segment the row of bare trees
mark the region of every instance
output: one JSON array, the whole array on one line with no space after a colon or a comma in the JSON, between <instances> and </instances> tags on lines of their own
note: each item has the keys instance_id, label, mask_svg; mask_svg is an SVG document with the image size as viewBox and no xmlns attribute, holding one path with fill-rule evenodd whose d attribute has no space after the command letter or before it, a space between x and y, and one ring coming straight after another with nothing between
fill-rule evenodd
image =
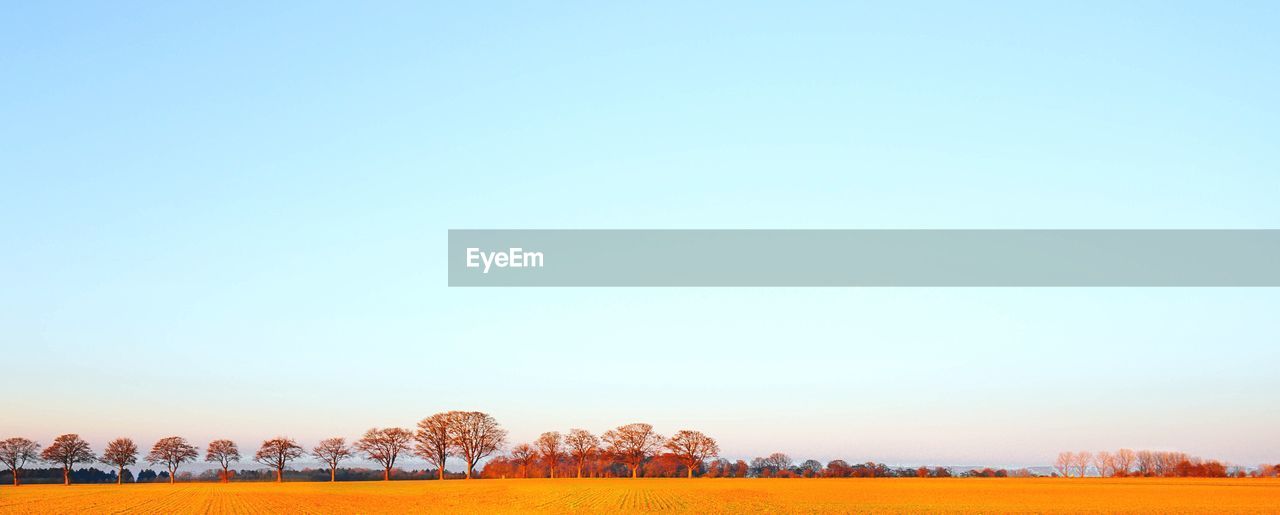
<instances>
[{"instance_id":1,"label":"row of bare trees","mask_svg":"<svg viewBox=\"0 0 1280 515\"><path fill-rule=\"evenodd\" d=\"M487 466L486 471L490 477L505 476L514 471L498 470L509 464L516 466L521 477L528 477L530 469L536 464L541 464L547 475L555 479L557 470L568 464L580 479L588 467L594 465L597 471L615 463L624 465L632 478L638 477L640 468L664 450L685 467L689 478L710 459L718 456L719 448L715 439L699 431L681 430L669 438L659 435L649 423L631 423L609 430L598 437L585 429L572 429L566 434L554 431L544 433L531 443L521 443L512 448L509 455L497 461L497 466Z\"/></svg>"},{"instance_id":2,"label":"row of bare trees","mask_svg":"<svg viewBox=\"0 0 1280 515\"><path fill-rule=\"evenodd\" d=\"M581 477L589 467L595 476L612 466L622 466L633 479L647 463L667 474L682 466L689 478L704 470L709 476L743 476L746 469L755 477L797 476L801 477L892 476L883 465L848 466L838 459L824 469L815 459L794 467L787 455L779 453L732 466L727 462L706 463L720 454L716 440L699 431L681 430L669 438L659 435L649 423L631 423L611 429L598 436L584 429L572 429L566 434L554 431L544 433L533 442L515 445L507 456L498 457L485 469L488 477L528 477L533 465L543 465L541 472L555 479L558 470ZM333 482L340 463L360 455L382 466L384 480L389 480L399 458L413 454L433 464L442 480L448 458L460 458L466 465L466 478L473 479L478 463L507 446L507 433L490 414L472 411L441 412L420 420L416 430L396 427L372 428L350 445L343 437L326 438L308 452L293 439L283 435L263 441L251 459L275 470L276 481L281 481L289 463L309 454L324 463ZM1179 452L1120 449L1115 452L1062 452L1053 466L1061 477L1084 477L1092 471L1102 477L1226 477L1229 469L1219 461L1198 459ZM21 484L20 472L28 463L45 462L61 467L64 485L71 483L71 471L76 464L102 462L118 469L117 481L123 481L125 467L138 463L139 448L130 438L118 438L108 443L100 456L78 434L63 434L46 447L26 438L16 437L0 441L0 462L10 469L15 486ZM170 482L174 482L180 465L200 459L199 450L179 435L159 439L142 460L168 469ZM232 465L243 459L235 441L220 439L209 442L203 460L218 465L222 482L230 480ZM933 476L926 468L923 474Z\"/></svg>"},{"instance_id":3,"label":"row of bare trees","mask_svg":"<svg viewBox=\"0 0 1280 515\"><path fill-rule=\"evenodd\" d=\"M1085 477L1091 468L1100 477L1225 477L1229 474L1227 466L1217 460L1203 460L1182 452L1121 449L1115 452L1103 451L1093 453L1086 451L1060 453L1055 461L1054 468L1058 475L1065 477Z\"/></svg>"},{"instance_id":4,"label":"row of bare trees","mask_svg":"<svg viewBox=\"0 0 1280 515\"><path fill-rule=\"evenodd\" d=\"M15 437L0 441L0 462L10 469L15 487L21 484L20 472L27 464L44 461L62 467L64 484L70 484L70 472L77 463L90 463L98 461L118 467L122 472L124 467L137 463L138 447L130 438L118 438L109 443L101 456L97 456L92 450L90 445L77 434L64 434L55 438L52 444L42 450L41 445L27 438ZM171 477L181 463L194 460L198 455L196 448L187 443L185 439L175 436L158 440L144 459L153 464L165 464L169 469Z\"/></svg>"},{"instance_id":5,"label":"row of bare trees","mask_svg":"<svg viewBox=\"0 0 1280 515\"><path fill-rule=\"evenodd\" d=\"M466 463L466 478L471 479L477 463L505 446L507 434L490 414L471 411L450 411L432 415L419 422L417 431L395 427L370 429L361 438L350 444L342 437L327 438L311 449L310 454L325 464L333 482L340 462L360 455L383 466L383 480L389 480L398 458L415 453L437 467L440 479L444 479L446 459L450 457L459 457ZM27 438L15 437L0 441L0 462L11 470L15 486L21 484L20 471L30 463L47 462L62 467L64 484L71 484L71 469L77 464L99 462L116 467L119 472L117 481L122 482L125 467L136 464L140 450L130 438L118 438L108 443L101 455L95 454L89 443L76 434L65 434L55 438L52 444L42 449L40 444ZM143 459L154 465L163 465L169 470L169 482L173 483L180 465L200 459L199 450L181 436L161 438ZM252 460L275 469L277 481L283 481L283 472L289 463L309 454L293 438L280 436L263 441ZM220 439L208 443L204 458L222 469L219 476L225 482L231 478L231 466L243 458L235 441Z\"/></svg>"}]
</instances>

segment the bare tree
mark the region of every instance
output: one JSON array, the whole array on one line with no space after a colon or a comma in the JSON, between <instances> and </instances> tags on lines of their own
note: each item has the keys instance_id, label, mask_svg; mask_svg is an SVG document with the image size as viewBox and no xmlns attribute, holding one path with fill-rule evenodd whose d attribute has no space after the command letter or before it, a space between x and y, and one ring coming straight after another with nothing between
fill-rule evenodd
<instances>
[{"instance_id":1,"label":"bare tree","mask_svg":"<svg viewBox=\"0 0 1280 515\"><path fill-rule=\"evenodd\" d=\"M1082 478L1085 477L1087 469L1093 458L1092 453L1088 451L1080 451L1075 454L1073 465L1077 471L1077 475Z\"/></svg>"},{"instance_id":2,"label":"bare tree","mask_svg":"<svg viewBox=\"0 0 1280 515\"><path fill-rule=\"evenodd\" d=\"M521 443L512 448L511 453L512 460L521 465L521 478L528 478L528 468L538 457L537 451L530 445L526 443Z\"/></svg>"},{"instance_id":3,"label":"bare tree","mask_svg":"<svg viewBox=\"0 0 1280 515\"><path fill-rule=\"evenodd\" d=\"M577 477L581 478L584 465L595 454L599 452L600 444L600 439L584 429L571 429L566 439L568 451L575 463L577 471Z\"/></svg>"},{"instance_id":4,"label":"bare tree","mask_svg":"<svg viewBox=\"0 0 1280 515\"><path fill-rule=\"evenodd\" d=\"M1158 460L1158 475L1166 477L1177 476L1176 470L1179 464L1190 459L1187 453L1172 451L1157 452Z\"/></svg>"},{"instance_id":5,"label":"bare tree","mask_svg":"<svg viewBox=\"0 0 1280 515\"><path fill-rule=\"evenodd\" d=\"M276 469L276 482L283 482L283 472L288 462L301 457L305 454L304 449L296 443L294 439L283 436L279 436L264 441L254 456L255 461Z\"/></svg>"},{"instance_id":6,"label":"bare tree","mask_svg":"<svg viewBox=\"0 0 1280 515\"><path fill-rule=\"evenodd\" d=\"M776 473L790 469L793 461L786 453L776 452L771 454L763 460L765 465L771 467Z\"/></svg>"},{"instance_id":7,"label":"bare tree","mask_svg":"<svg viewBox=\"0 0 1280 515\"><path fill-rule=\"evenodd\" d=\"M313 454L318 458L325 462L330 471L330 482L336 481L336 470L340 461L347 459L353 456L353 451L350 447L346 445L345 439L340 437L326 439L320 442L313 450Z\"/></svg>"},{"instance_id":8,"label":"bare tree","mask_svg":"<svg viewBox=\"0 0 1280 515\"><path fill-rule=\"evenodd\" d=\"M164 464L169 472L169 480L171 484L175 483L176 471L181 464L190 461L195 461L199 456L197 448L189 444L184 438L176 436L163 438L154 444L152 449L145 459L151 464Z\"/></svg>"},{"instance_id":9,"label":"bare tree","mask_svg":"<svg viewBox=\"0 0 1280 515\"><path fill-rule=\"evenodd\" d=\"M39 460L40 444L19 436L0 441L0 462L4 463L11 471L14 486L20 486L20 472L27 462L35 462Z\"/></svg>"},{"instance_id":10,"label":"bare tree","mask_svg":"<svg viewBox=\"0 0 1280 515\"><path fill-rule=\"evenodd\" d=\"M450 431L450 416L446 413L437 413L420 421L415 436L416 444L414 449L416 453L437 467L439 479L444 480L446 463L449 456L453 454L453 448Z\"/></svg>"},{"instance_id":11,"label":"bare tree","mask_svg":"<svg viewBox=\"0 0 1280 515\"><path fill-rule=\"evenodd\" d=\"M1055 462L1054 467L1058 474L1064 477L1070 477L1070 472L1075 461L1074 453L1070 452L1060 452Z\"/></svg>"},{"instance_id":12,"label":"bare tree","mask_svg":"<svg viewBox=\"0 0 1280 515\"><path fill-rule=\"evenodd\" d=\"M205 461L218 464L221 469L220 480L225 483L229 481L230 477L230 473L229 468L233 462L238 462L241 458L237 445L233 441L225 439L211 441L208 446L205 458Z\"/></svg>"},{"instance_id":13,"label":"bare tree","mask_svg":"<svg viewBox=\"0 0 1280 515\"><path fill-rule=\"evenodd\" d=\"M645 423L632 423L608 431L603 435L603 439L610 452L617 456L620 461L629 467L632 479L638 477L638 469L645 461L661 448L665 440L662 436L653 431L652 425Z\"/></svg>"},{"instance_id":14,"label":"bare tree","mask_svg":"<svg viewBox=\"0 0 1280 515\"><path fill-rule=\"evenodd\" d=\"M1119 474L1124 475L1128 475L1130 472L1136 459L1136 455L1134 451L1126 448L1122 448L1117 451L1114 457L1115 461L1114 471Z\"/></svg>"},{"instance_id":15,"label":"bare tree","mask_svg":"<svg viewBox=\"0 0 1280 515\"><path fill-rule=\"evenodd\" d=\"M1137 470L1141 476L1146 476L1157 475L1158 462L1158 458L1154 452L1147 450L1141 450L1136 453L1136 462Z\"/></svg>"},{"instance_id":16,"label":"bare tree","mask_svg":"<svg viewBox=\"0 0 1280 515\"><path fill-rule=\"evenodd\" d=\"M466 478L470 480L473 476L473 470L479 461L503 447L506 443L507 432L501 427L491 415L481 412L451 411L447 413L451 446L466 463Z\"/></svg>"},{"instance_id":17,"label":"bare tree","mask_svg":"<svg viewBox=\"0 0 1280 515\"><path fill-rule=\"evenodd\" d=\"M552 431L543 433L537 440L535 444L540 455L547 463L550 473L551 478L555 479L555 471L564 452L564 445L562 435L558 432Z\"/></svg>"},{"instance_id":18,"label":"bare tree","mask_svg":"<svg viewBox=\"0 0 1280 515\"><path fill-rule=\"evenodd\" d=\"M130 439L121 437L109 442L99 460L103 463L113 465L117 467L117 485L122 484L125 467L136 463L138 451L136 444Z\"/></svg>"},{"instance_id":19,"label":"bare tree","mask_svg":"<svg viewBox=\"0 0 1280 515\"><path fill-rule=\"evenodd\" d=\"M414 435L411 431L401 428L374 428L367 431L363 437L354 444L355 449L363 453L368 457L382 465L384 469L384 481L389 480L391 472L399 455L410 451Z\"/></svg>"},{"instance_id":20,"label":"bare tree","mask_svg":"<svg viewBox=\"0 0 1280 515\"><path fill-rule=\"evenodd\" d=\"M96 457L88 443L75 434L64 434L55 438L52 444L43 450L41 454L41 460L60 465L63 471L64 485L70 485L70 472L76 463L86 463L95 461Z\"/></svg>"},{"instance_id":21,"label":"bare tree","mask_svg":"<svg viewBox=\"0 0 1280 515\"><path fill-rule=\"evenodd\" d=\"M1100 451L1094 455L1094 464L1097 469L1100 476L1103 477L1110 477L1114 475L1115 459L1113 455L1107 451Z\"/></svg>"},{"instance_id":22,"label":"bare tree","mask_svg":"<svg viewBox=\"0 0 1280 515\"><path fill-rule=\"evenodd\" d=\"M689 430L680 430L664 445L683 462L688 469L688 477L692 478L695 470L701 467L705 461L718 455L719 449L715 440L701 432Z\"/></svg>"}]
</instances>

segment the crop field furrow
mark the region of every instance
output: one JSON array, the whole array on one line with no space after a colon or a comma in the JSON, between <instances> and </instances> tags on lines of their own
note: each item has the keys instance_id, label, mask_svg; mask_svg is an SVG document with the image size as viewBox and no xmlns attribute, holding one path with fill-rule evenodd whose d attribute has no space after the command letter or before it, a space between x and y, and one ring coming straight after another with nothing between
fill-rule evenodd
<instances>
[{"instance_id":1,"label":"crop field furrow","mask_svg":"<svg viewBox=\"0 0 1280 515\"><path fill-rule=\"evenodd\" d=\"M548 508L564 506L576 507L579 503L580 495L587 494L592 491L589 489L582 492L568 492L553 497L536 504L536 508Z\"/></svg>"},{"instance_id":2,"label":"crop field furrow","mask_svg":"<svg viewBox=\"0 0 1280 515\"><path fill-rule=\"evenodd\" d=\"M177 513L181 510L189 509L195 511L202 511L201 506L208 495L199 495L210 491L205 488L199 488L200 485L163 485L169 491L140 499L142 502L127 505L115 513Z\"/></svg>"},{"instance_id":3,"label":"crop field furrow","mask_svg":"<svg viewBox=\"0 0 1280 515\"><path fill-rule=\"evenodd\" d=\"M656 495L654 491L650 489L646 489L644 492L644 503L645 509L654 510L658 510L669 509L668 504L663 497Z\"/></svg>"},{"instance_id":4,"label":"crop field furrow","mask_svg":"<svg viewBox=\"0 0 1280 515\"><path fill-rule=\"evenodd\" d=\"M53 502L61 502L67 499L73 499L77 497L92 496L93 492L84 491L72 488L62 487L67 489L59 491L52 491L45 495L20 498L16 496L0 496L0 510L20 510L27 506L39 503L47 504ZM28 488L56 488L56 485L23 485L13 491L24 491ZM11 490L5 488L6 493Z\"/></svg>"},{"instance_id":5,"label":"crop field furrow","mask_svg":"<svg viewBox=\"0 0 1280 515\"><path fill-rule=\"evenodd\" d=\"M235 494L232 490L224 488L220 489L213 489L210 502L205 513L226 513L247 514L270 513L266 508L258 503L249 502L248 496Z\"/></svg>"},{"instance_id":6,"label":"crop field furrow","mask_svg":"<svg viewBox=\"0 0 1280 515\"><path fill-rule=\"evenodd\" d=\"M613 501L614 495L608 491L604 489L593 487L585 487L582 489L571 492L569 496L565 498L564 507L575 510L602 510L610 506ZM555 504L545 503L538 508L550 509L555 508Z\"/></svg>"}]
</instances>

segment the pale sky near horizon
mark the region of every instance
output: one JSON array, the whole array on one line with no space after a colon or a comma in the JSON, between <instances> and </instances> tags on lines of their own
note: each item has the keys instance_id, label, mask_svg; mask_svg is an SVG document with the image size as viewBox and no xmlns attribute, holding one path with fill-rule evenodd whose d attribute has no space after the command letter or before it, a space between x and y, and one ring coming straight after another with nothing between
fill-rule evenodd
<instances>
[{"instance_id":1,"label":"pale sky near horizon","mask_svg":"<svg viewBox=\"0 0 1280 515\"><path fill-rule=\"evenodd\" d=\"M447 289L446 230L462 228L1280 228L1280 71L1280 5L1270 2L742 3L380 3L362 8L336 3L25 2L9 5L0 22L0 361L0 434L49 441L59 433L80 432L99 450L109 438L128 434L144 445L173 433L197 443L229 436L248 449L264 438L286 433L309 445L334 434L354 438L371 426L409 425L438 410L471 409L493 413L519 443L545 431L649 421L665 434L692 427L716 436L732 460L784 451L793 457L914 464L1046 465L1061 450L1174 449L1244 465L1280 461L1280 397L1275 388L1280 351L1280 291L1272 288ZM827 256L814 256L814 266L840 266Z\"/></svg>"}]
</instances>

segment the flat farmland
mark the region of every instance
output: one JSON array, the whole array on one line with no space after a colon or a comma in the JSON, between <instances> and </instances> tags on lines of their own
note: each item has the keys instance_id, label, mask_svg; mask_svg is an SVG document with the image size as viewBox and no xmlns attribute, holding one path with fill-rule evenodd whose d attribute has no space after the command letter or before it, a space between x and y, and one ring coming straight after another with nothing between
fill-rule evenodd
<instances>
[{"instance_id":1,"label":"flat farmland","mask_svg":"<svg viewBox=\"0 0 1280 515\"><path fill-rule=\"evenodd\" d=\"M0 513L528 513L698 512L702 513L879 513L923 512L934 513L1280 513L1280 479L894 479L539 479L314 483L217 483L94 485L30 485L0 487Z\"/></svg>"}]
</instances>

